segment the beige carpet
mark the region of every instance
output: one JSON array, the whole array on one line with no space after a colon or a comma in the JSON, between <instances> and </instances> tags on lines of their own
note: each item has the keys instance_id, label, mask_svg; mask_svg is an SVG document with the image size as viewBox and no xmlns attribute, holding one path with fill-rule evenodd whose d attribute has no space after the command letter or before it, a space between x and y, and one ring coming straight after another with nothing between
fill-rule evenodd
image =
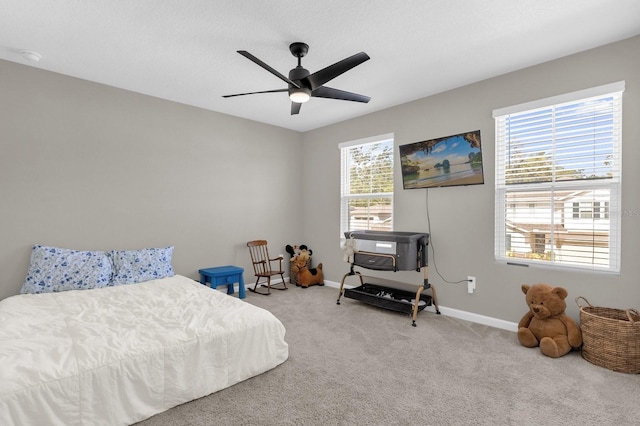
<instances>
[{"instance_id":1,"label":"beige carpet","mask_svg":"<svg viewBox=\"0 0 640 426\"><path fill-rule=\"evenodd\" d=\"M410 316L376 308L351 299L342 299L341 305L336 305L337 289L327 287L293 288L266 297L247 292L247 301L271 311L285 324L290 351L290 359L273 370L201 399L180 406L142 422L140 426L181 425L542 425L634 425L640 423L640 376L613 372L584 361L577 351L558 359L546 358L538 350L521 347L514 333L423 311L417 317L417 327L411 327Z\"/></svg>"}]
</instances>

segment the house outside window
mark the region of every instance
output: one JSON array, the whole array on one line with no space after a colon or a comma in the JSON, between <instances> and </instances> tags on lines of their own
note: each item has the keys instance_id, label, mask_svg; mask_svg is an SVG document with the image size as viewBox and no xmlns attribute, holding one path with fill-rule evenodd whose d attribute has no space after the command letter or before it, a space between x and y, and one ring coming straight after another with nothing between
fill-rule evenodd
<instances>
[{"instance_id":1,"label":"house outside window","mask_svg":"<svg viewBox=\"0 0 640 426\"><path fill-rule=\"evenodd\" d=\"M341 216L340 237L344 239L344 233L348 231L365 230L393 231L393 161L394 143L392 134L375 137L339 144L341 151Z\"/></svg>"},{"instance_id":2,"label":"house outside window","mask_svg":"<svg viewBox=\"0 0 640 426\"><path fill-rule=\"evenodd\" d=\"M496 124L496 159L495 256L498 261L524 264L595 270L619 273L621 210L620 206L621 164L622 94L624 90L624 81L493 111Z\"/></svg>"}]
</instances>

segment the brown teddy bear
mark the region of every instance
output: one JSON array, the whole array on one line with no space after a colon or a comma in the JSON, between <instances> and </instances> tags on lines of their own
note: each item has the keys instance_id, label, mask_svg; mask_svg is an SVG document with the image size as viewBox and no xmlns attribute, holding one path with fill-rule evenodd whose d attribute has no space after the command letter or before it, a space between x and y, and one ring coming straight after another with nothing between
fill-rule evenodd
<instances>
[{"instance_id":1,"label":"brown teddy bear","mask_svg":"<svg viewBox=\"0 0 640 426\"><path fill-rule=\"evenodd\" d=\"M322 266L322 262L315 268L309 269L308 266L310 254L308 250L304 249L294 258L292 258L291 272L297 274L297 281L296 285L306 288L312 285L324 285Z\"/></svg>"},{"instance_id":2,"label":"brown teddy bear","mask_svg":"<svg viewBox=\"0 0 640 426\"><path fill-rule=\"evenodd\" d=\"M565 314L566 304L564 299L569 295L563 287L552 287L546 284L536 284L532 286L522 285L521 289L526 296L526 300L529 310L522 318L518 325L518 339L523 346L532 348L539 346L542 353L547 356L555 358L565 355L574 348L579 348L582 344L582 337L580 328L573 319Z\"/></svg>"}]
</instances>

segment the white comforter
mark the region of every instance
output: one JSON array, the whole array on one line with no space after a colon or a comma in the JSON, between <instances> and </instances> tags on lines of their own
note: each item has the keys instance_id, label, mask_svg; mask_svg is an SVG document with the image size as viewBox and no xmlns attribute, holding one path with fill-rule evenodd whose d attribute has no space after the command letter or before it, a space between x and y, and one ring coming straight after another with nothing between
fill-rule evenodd
<instances>
[{"instance_id":1,"label":"white comforter","mask_svg":"<svg viewBox=\"0 0 640 426\"><path fill-rule=\"evenodd\" d=\"M0 425L73 425L128 424L142 420L177 405L209 394L276 367L288 358L284 325L269 312L204 286L185 277L176 276L170 278L108 288L33 295L19 295L0 301Z\"/></svg>"}]
</instances>

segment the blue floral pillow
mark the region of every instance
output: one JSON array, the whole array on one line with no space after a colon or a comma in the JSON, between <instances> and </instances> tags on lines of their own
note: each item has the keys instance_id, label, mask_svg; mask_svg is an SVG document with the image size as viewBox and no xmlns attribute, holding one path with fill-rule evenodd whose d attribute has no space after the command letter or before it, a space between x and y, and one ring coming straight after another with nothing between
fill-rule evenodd
<instances>
[{"instance_id":1,"label":"blue floral pillow","mask_svg":"<svg viewBox=\"0 0 640 426\"><path fill-rule=\"evenodd\" d=\"M29 268L26 279L20 292L24 294L34 294L105 287L110 285L113 271L112 263L105 251L80 251L68 249L35 245L32 250Z\"/></svg>"},{"instance_id":2,"label":"blue floral pillow","mask_svg":"<svg viewBox=\"0 0 640 426\"><path fill-rule=\"evenodd\" d=\"M114 269L113 285L136 283L173 276L174 272L171 263L174 246L164 248L149 248L138 250L129 250L123 251L115 250L111 252Z\"/></svg>"}]
</instances>

